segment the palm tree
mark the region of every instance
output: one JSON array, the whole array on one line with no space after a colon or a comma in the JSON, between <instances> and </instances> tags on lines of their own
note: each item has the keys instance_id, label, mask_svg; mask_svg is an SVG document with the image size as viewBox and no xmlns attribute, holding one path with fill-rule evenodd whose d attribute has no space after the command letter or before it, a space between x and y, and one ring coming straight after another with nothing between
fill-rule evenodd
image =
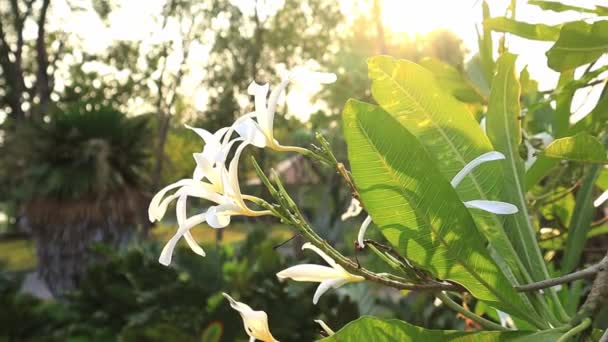
<instances>
[{"instance_id":1,"label":"palm tree","mask_svg":"<svg viewBox=\"0 0 608 342\"><path fill-rule=\"evenodd\" d=\"M44 123L24 122L17 123L4 138L2 160L5 177L10 179L10 184L22 206L21 224L30 231L36 246L39 276L46 281L53 294L60 294L75 287L87 266L96 259L91 247L100 242L114 249L126 243L143 221L149 197L143 190L147 180L149 157L149 121L147 116L129 117L118 111L108 108L93 109L90 105L72 107L65 111L52 115Z\"/></svg>"}]
</instances>

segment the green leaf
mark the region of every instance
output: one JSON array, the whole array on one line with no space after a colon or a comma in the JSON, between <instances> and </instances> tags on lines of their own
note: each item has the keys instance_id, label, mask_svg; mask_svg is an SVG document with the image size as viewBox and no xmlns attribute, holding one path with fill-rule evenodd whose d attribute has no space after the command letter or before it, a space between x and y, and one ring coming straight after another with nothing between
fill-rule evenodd
<instances>
[{"instance_id":1,"label":"green leaf","mask_svg":"<svg viewBox=\"0 0 608 342\"><path fill-rule=\"evenodd\" d=\"M415 342L421 341L430 342L456 341L463 342L472 341L489 342L507 341L526 342L549 342L556 341L563 334L558 331L526 332L522 331L508 332L489 331L475 332L468 332L444 330L431 330L416 326L403 321L392 319L383 319L366 316L364 316L348 324L335 334L322 340L324 342L372 341L377 342L389 342L397 341L406 342L410 341Z\"/></svg>"},{"instance_id":2,"label":"green leaf","mask_svg":"<svg viewBox=\"0 0 608 342\"><path fill-rule=\"evenodd\" d=\"M483 69L484 83L487 87L481 88L482 91L487 88L487 92L484 92L485 96L489 94L489 88L495 67L495 62L493 57L494 47L491 31L490 29L484 27L482 33L477 32L478 40L478 46L479 50L478 57L479 62ZM491 17L489 6L486 1L482 1L482 15L483 21Z\"/></svg>"},{"instance_id":3,"label":"green leaf","mask_svg":"<svg viewBox=\"0 0 608 342\"><path fill-rule=\"evenodd\" d=\"M200 342L220 342L223 334L223 327L221 323L219 322L211 322L205 329L201 335Z\"/></svg>"},{"instance_id":4,"label":"green leaf","mask_svg":"<svg viewBox=\"0 0 608 342\"><path fill-rule=\"evenodd\" d=\"M562 274L572 273L579 264L583 249L587 240L587 236L594 216L593 197L593 190L594 184L601 170L600 165L593 165L588 171L583 180L582 185L576 196L576 203L572 219L568 229L568 235L562 263ZM603 148L600 143L600 147Z\"/></svg>"},{"instance_id":5,"label":"green leaf","mask_svg":"<svg viewBox=\"0 0 608 342\"><path fill-rule=\"evenodd\" d=\"M455 68L454 67L435 58L425 58L420 61L420 65L432 72L435 76L441 87L450 93L460 101L470 103L481 103L485 102L483 95L481 95L480 91Z\"/></svg>"},{"instance_id":6,"label":"green leaf","mask_svg":"<svg viewBox=\"0 0 608 342\"><path fill-rule=\"evenodd\" d=\"M597 163L601 164L608 163L608 159L606 156L606 150L600 141L596 138L584 132L582 132L573 136L557 139L550 144L541 152L543 156L551 158L590 163Z\"/></svg>"},{"instance_id":7,"label":"green leaf","mask_svg":"<svg viewBox=\"0 0 608 342\"><path fill-rule=\"evenodd\" d=\"M431 72L415 63L386 56L379 56L368 59L369 74L372 81L372 93L375 100L402 125L420 140L428 154L433 157L445 179L451 179L470 161L482 154L491 151L493 147L479 125L463 103L456 100L441 89ZM473 215L478 226L489 241L495 258L505 272L513 282L525 282L525 276L521 274L523 270L519 267L521 263L502 226L502 221L495 215L484 212L475 211ZM498 162L482 164L466 177L456 190L463 201L474 200L500 200L499 195L501 187L500 177L501 169Z\"/></svg>"},{"instance_id":8,"label":"green leaf","mask_svg":"<svg viewBox=\"0 0 608 342\"><path fill-rule=\"evenodd\" d=\"M559 38L547 53L549 67L557 71L562 71L575 68L582 65L590 63L598 59L600 56L608 51L608 21L599 21L589 24L582 21L577 21L564 24L560 32Z\"/></svg>"},{"instance_id":9,"label":"green leaf","mask_svg":"<svg viewBox=\"0 0 608 342\"><path fill-rule=\"evenodd\" d=\"M523 302L485 249L485 240L477 230L472 217L448 181L443 177L434 160L429 157L420 142L394 118L379 107L350 99L343 112L345 137L348 144L348 153L354 178L366 209L389 242L396 246L401 253L419 267L427 270L440 279L451 280L463 285L477 298L488 302L502 310L524 318L530 317L530 312L523 310Z\"/></svg>"},{"instance_id":10,"label":"green leaf","mask_svg":"<svg viewBox=\"0 0 608 342\"><path fill-rule=\"evenodd\" d=\"M529 0L528 4L537 6L544 10L548 10L556 12L574 11L584 13L593 13L600 14L597 12L601 12L601 8L592 9L576 6L564 4L556 1L536 0Z\"/></svg>"},{"instance_id":11,"label":"green leaf","mask_svg":"<svg viewBox=\"0 0 608 342\"><path fill-rule=\"evenodd\" d=\"M596 186L600 188L600 189L604 191L608 190L608 169L603 169L600 173L596 182Z\"/></svg>"},{"instance_id":12,"label":"green leaf","mask_svg":"<svg viewBox=\"0 0 608 342\"><path fill-rule=\"evenodd\" d=\"M506 161L501 164L504 170L502 180L505 184L502 197L507 201L514 204L520 209L516 215L510 215L505 218L506 229L511 232L509 236L514 247L520 254L527 269L536 282L548 278L548 272L536 239L536 232L529 219L525 188L524 169L523 161L519 155L518 151L521 140L520 105L519 101L520 87L515 74L515 65L516 55L505 53L497 60L497 73L492 84L487 116L487 134L497 150L506 156ZM551 295L550 299L558 305L554 291L546 291Z\"/></svg>"},{"instance_id":13,"label":"green leaf","mask_svg":"<svg viewBox=\"0 0 608 342\"><path fill-rule=\"evenodd\" d=\"M485 19L483 23L484 27L492 31L512 33L513 34L527 39L545 41L554 41L558 39L560 31L561 25L551 26L543 24L533 24L516 21L515 20L503 17Z\"/></svg>"}]
</instances>

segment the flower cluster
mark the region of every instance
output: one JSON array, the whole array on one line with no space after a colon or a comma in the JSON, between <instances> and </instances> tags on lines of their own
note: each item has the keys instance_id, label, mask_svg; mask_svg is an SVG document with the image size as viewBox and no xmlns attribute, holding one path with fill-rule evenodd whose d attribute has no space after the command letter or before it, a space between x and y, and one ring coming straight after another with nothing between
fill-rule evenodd
<instances>
[{"instance_id":1,"label":"flower cluster","mask_svg":"<svg viewBox=\"0 0 608 342\"><path fill-rule=\"evenodd\" d=\"M261 148L268 148L278 151L291 151L302 152L307 150L294 146L283 146L273 136L273 123L278 101L290 81L314 81L325 84L334 82L337 77L333 74L307 71L303 69L295 69L268 96L269 84L262 85L252 82L248 88L248 93L254 96L255 107L254 111L241 116L229 127L224 127L213 133L201 128L188 127L203 139L204 145L202 152L193 154L196 163L196 167L191 178L181 180L167 186L158 192L151 201L148 212L150 221L161 221L170 203L176 200L176 216L178 224L177 231L164 247L158 261L165 266L170 264L174 248L180 239L184 238L194 253L204 256L205 252L193 238L189 230L195 226L205 222L211 227L219 229L229 225L231 217L236 215L249 216L258 216L270 214L270 211L250 209L248 202L254 203L261 200L257 197L241 194L238 176L238 163L243 150L250 145ZM190 217L187 216L187 197L201 198L213 204L201 213ZM235 152L228 165L227 157L234 148ZM173 190L172 194L166 195Z\"/></svg>"}]
</instances>

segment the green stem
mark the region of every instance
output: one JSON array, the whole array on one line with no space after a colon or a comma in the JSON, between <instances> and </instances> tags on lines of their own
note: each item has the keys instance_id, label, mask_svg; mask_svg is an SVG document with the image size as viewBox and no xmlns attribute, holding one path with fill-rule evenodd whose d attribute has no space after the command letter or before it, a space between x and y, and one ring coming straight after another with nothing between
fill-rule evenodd
<instances>
[{"instance_id":1,"label":"green stem","mask_svg":"<svg viewBox=\"0 0 608 342\"><path fill-rule=\"evenodd\" d=\"M443 292L438 292L436 295L447 307L453 310L474 321L486 329L491 330L495 330L506 331L510 329L501 326L501 325L483 318L468 310L461 306L451 299L448 295Z\"/></svg>"},{"instance_id":2,"label":"green stem","mask_svg":"<svg viewBox=\"0 0 608 342\"><path fill-rule=\"evenodd\" d=\"M574 327L559 338L557 342L566 342L570 340L573 337L585 330L590 326L592 321L591 318L585 318L581 323Z\"/></svg>"}]
</instances>

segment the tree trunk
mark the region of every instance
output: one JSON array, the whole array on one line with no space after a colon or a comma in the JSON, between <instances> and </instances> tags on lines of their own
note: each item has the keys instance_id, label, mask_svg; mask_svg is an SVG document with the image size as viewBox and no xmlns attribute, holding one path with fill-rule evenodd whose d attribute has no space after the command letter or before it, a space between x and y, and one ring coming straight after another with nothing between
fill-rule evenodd
<instances>
[{"instance_id":1,"label":"tree trunk","mask_svg":"<svg viewBox=\"0 0 608 342\"><path fill-rule=\"evenodd\" d=\"M120 226L108 219L104 224L95 224L86 222L70 225L31 225L31 232L36 247L37 259L37 271L40 278L44 280L54 296L59 296L76 288L85 274L88 267L100 259L101 255L95 253L93 248L97 243L113 249L117 249L126 245L135 231L134 226L128 227Z\"/></svg>"}]
</instances>

